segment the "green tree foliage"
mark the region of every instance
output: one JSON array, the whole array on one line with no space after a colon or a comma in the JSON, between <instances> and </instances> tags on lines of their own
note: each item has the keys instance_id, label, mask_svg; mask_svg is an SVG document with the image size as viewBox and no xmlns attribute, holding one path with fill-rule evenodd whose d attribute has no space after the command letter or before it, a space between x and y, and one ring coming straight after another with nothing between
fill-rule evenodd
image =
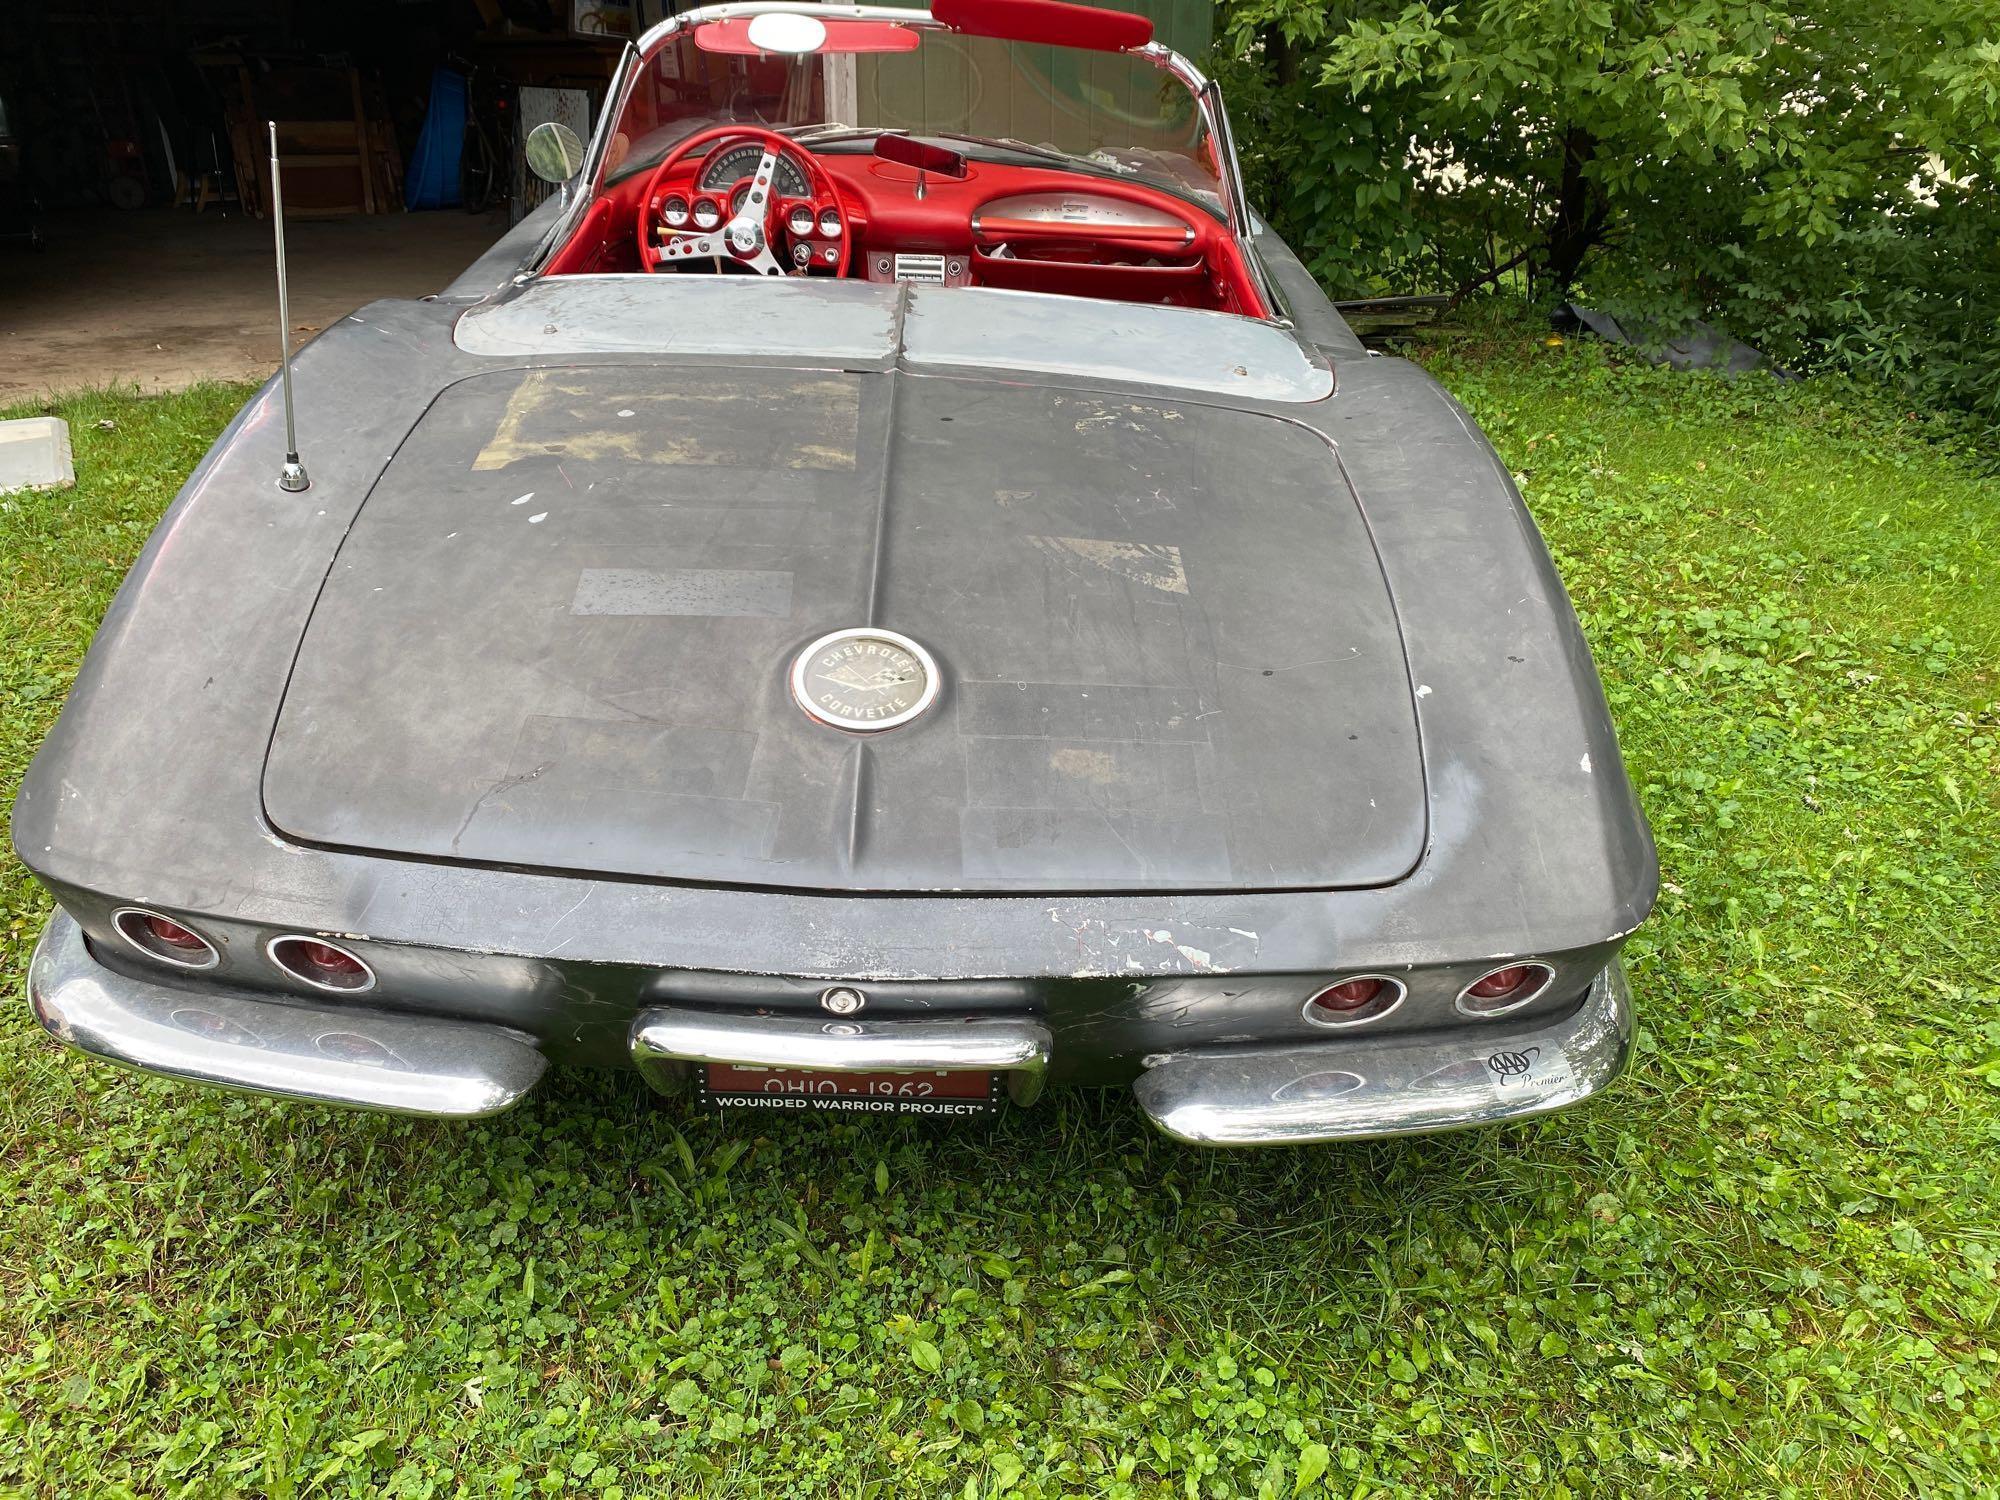
<instances>
[{"instance_id":1,"label":"green tree foliage","mask_svg":"<svg viewBox=\"0 0 2000 1500\"><path fill-rule=\"evenodd\" d=\"M1707 315L1797 366L1832 364L1873 372L1966 407L2000 427L2000 215L1992 184L2000 163L2000 0L1664 0L1465 0L1448 6L1384 0L1224 0L1218 34L1256 199L1328 284L1346 293L1429 290L1463 295L1517 273L1545 299L1577 289L1622 315L1676 324Z\"/></svg>"}]
</instances>

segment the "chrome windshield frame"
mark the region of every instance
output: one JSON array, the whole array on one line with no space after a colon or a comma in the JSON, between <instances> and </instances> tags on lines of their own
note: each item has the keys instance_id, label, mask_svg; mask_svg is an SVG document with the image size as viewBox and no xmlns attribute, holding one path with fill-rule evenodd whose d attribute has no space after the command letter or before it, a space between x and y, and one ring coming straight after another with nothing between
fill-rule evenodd
<instances>
[{"instance_id":1,"label":"chrome windshield frame","mask_svg":"<svg viewBox=\"0 0 2000 1500\"><path fill-rule=\"evenodd\" d=\"M928 31L952 32L927 10L876 5L842 5L810 0L740 0L686 11L666 18L627 47L606 95L606 102L568 207L538 249L530 266L515 280L524 281L541 275L558 245L564 244L602 188L610 142L641 67L678 34L705 23L773 13L806 15L819 19L886 21ZM1189 91L1214 147L1224 221L1251 271L1272 318L1284 322L1279 303L1253 242L1253 227L1242 184L1240 162L1219 88L1192 61L1155 40L1123 53L1146 62L1175 78Z\"/></svg>"}]
</instances>

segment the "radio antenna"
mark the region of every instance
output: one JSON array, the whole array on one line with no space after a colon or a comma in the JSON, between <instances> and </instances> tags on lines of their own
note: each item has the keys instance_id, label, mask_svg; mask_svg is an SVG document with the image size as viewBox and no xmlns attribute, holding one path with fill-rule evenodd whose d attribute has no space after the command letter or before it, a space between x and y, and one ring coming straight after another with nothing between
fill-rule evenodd
<instances>
[{"instance_id":1,"label":"radio antenna","mask_svg":"<svg viewBox=\"0 0 2000 1500\"><path fill-rule=\"evenodd\" d=\"M290 356L290 328L286 249L280 163L275 121L269 122L271 202L274 231L280 326L280 358L286 433L286 456L278 483L282 490L293 493L305 491L311 482L299 454L296 434Z\"/></svg>"}]
</instances>

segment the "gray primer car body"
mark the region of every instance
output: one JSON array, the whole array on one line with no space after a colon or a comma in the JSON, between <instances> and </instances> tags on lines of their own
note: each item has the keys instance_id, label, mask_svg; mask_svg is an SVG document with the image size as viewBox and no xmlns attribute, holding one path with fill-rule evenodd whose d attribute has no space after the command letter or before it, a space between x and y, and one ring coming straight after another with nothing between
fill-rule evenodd
<instances>
[{"instance_id":1,"label":"gray primer car body","mask_svg":"<svg viewBox=\"0 0 2000 1500\"><path fill-rule=\"evenodd\" d=\"M521 225L438 298L368 305L302 350L294 368L310 491L281 492L282 418L275 382L248 403L181 491L124 584L14 810L15 849L61 903L31 976L31 999L51 1031L115 1060L213 1083L420 1113L481 1114L518 1100L550 1060L641 1067L665 1083L703 1061L1009 1068L1017 1100L1039 1081L1127 1084L1168 1132L1197 1142L1299 1141L1444 1128L1558 1108L1603 1086L1623 1066L1632 1022L1617 951L1653 904L1658 871L1579 626L1512 479L1462 409L1415 365L1369 355L1274 234L1254 246L1289 315L1280 321L992 291L796 281L524 277L554 209ZM942 668L938 704L911 725L858 738L809 719L786 690L792 658L823 632L873 624L923 641ZM324 935L367 958L366 995L304 994L267 952L281 934ZM113 914L134 906L192 923L220 952L212 970L175 973L121 942ZM1367 1026L1327 1028L1301 1009L1321 986L1353 973L1392 976L1404 998ZM1500 1017L1467 1013L1465 988L1497 965L1532 958L1552 972L1533 1000ZM866 999L861 1019L830 1022L821 994L838 983Z\"/></svg>"}]
</instances>

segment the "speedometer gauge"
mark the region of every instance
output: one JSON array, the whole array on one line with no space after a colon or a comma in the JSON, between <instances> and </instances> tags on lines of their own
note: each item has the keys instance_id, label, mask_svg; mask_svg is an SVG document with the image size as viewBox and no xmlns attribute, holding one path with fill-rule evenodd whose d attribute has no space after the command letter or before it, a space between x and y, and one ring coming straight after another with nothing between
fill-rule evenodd
<instances>
[{"instance_id":1,"label":"speedometer gauge","mask_svg":"<svg viewBox=\"0 0 2000 1500\"><path fill-rule=\"evenodd\" d=\"M754 178L762 160L764 149L760 144L747 142L725 151L711 160L701 175L699 186L703 191L724 193L740 183ZM779 155L776 173L776 195L788 198L807 198L811 196L811 188L804 172L788 155Z\"/></svg>"}]
</instances>

